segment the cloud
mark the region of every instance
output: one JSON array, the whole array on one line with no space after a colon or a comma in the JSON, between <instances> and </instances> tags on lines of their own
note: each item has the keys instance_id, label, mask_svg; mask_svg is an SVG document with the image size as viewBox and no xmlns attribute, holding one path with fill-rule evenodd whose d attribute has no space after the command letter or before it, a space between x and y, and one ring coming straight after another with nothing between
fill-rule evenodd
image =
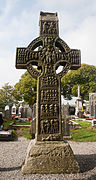
<instances>
[{"instance_id":1,"label":"cloud","mask_svg":"<svg viewBox=\"0 0 96 180\"><path fill-rule=\"evenodd\" d=\"M0 78L0 86L9 81L11 84L17 82L20 77L20 75L25 71L21 70L16 70L15 67L15 55L16 47L24 47L28 46L29 43L38 36L39 36L39 17L40 11L58 12L60 37L68 44L70 48L74 48L82 50L81 51L82 63L86 63L96 65L95 61L96 57L95 45L96 39L95 33L96 25L96 0L66 0L47 0L49 1L41 0L30 0L26 1L22 0L5 0L2 6L0 6Z\"/></svg>"},{"instance_id":2,"label":"cloud","mask_svg":"<svg viewBox=\"0 0 96 180\"><path fill-rule=\"evenodd\" d=\"M95 31L96 29L96 16L89 16L91 17L87 17L78 27L78 28L73 31L69 32L64 35L63 36L63 40L65 37L65 40L70 47L70 48L74 48L78 49L77 48L81 50L82 63L94 64L96 67L96 61L95 63L96 55L96 49L95 51L96 41Z\"/></svg>"},{"instance_id":3,"label":"cloud","mask_svg":"<svg viewBox=\"0 0 96 180\"><path fill-rule=\"evenodd\" d=\"M36 14L31 11L28 12L28 11L24 9L18 14L14 15L12 14L13 9L15 12L15 7L18 5L15 3L19 2L19 0L15 0L13 4L13 0L7 0L4 8L2 8L2 16L0 16L0 24L2 24L2 26L0 28L0 77L3 77L1 78L0 79L0 88L5 82L9 82L12 84L16 82L17 82L21 75L21 74L25 72L24 70L16 70L15 65L15 59L16 47L28 46L28 45L34 38L38 36L38 34L37 36L39 30L38 26L37 22L38 23ZM36 26L37 24L37 28L36 30Z\"/></svg>"},{"instance_id":4,"label":"cloud","mask_svg":"<svg viewBox=\"0 0 96 180\"><path fill-rule=\"evenodd\" d=\"M0 10L1 10L0 23L2 20L3 24L6 23L4 24L8 23L8 18L12 12L13 11L15 11L16 5L18 1L19 3L19 0L13 0L15 1L11 0L5 0L3 5L3 3L1 3Z\"/></svg>"},{"instance_id":5,"label":"cloud","mask_svg":"<svg viewBox=\"0 0 96 180\"><path fill-rule=\"evenodd\" d=\"M2 47L7 48L9 48L13 46L13 42L15 46L15 42L17 45L17 41L23 43L21 42L25 42L25 43L30 41L30 37L31 37L34 39L35 36L38 36L39 29L38 26L39 16L39 12L27 9L25 8L27 7L22 7L24 4L22 0L6 0L5 6L2 8L1 9L2 11L2 15L0 17L0 24L2 24L2 26L0 28L0 47L2 44ZM19 5L21 2L22 6L20 7ZM37 25L37 30L36 28ZM28 2L27 3L28 5ZM32 36L33 34L33 37Z\"/></svg>"},{"instance_id":6,"label":"cloud","mask_svg":"<svg viewBox=\"0 0 96 180\"><path fill-rule=\"evenodd\" d=\"M11 85L15 85L16 81L17 83L23 73L26 71L24 70L16 70L15 65L15 53L13 53L10 51L3 51L1 52L0 50L0 86L2 87L5 83L9 82Z\"/></svg>"},{"instance_id":7,"label":"cloud","mask_svg":"<svg viewBox=\"0 0 96 180\"><path fill-rule=\"evenodd\" d=\"M37 0L39 6L42 7L43 10L48 11L56 10L58 13L58 11L62 12L60 11L64 12L67 11L68 13L72 15L77 14L80 12L83 12L81 13L86 14L86 11L89 11L89 9L93 11L94 7L95 9L96 1L94 0L77 0L79 1L75 0L66 0L68 1L64 0L48 0L47 2L44 0Z\"/></svg>"}]
</instances>

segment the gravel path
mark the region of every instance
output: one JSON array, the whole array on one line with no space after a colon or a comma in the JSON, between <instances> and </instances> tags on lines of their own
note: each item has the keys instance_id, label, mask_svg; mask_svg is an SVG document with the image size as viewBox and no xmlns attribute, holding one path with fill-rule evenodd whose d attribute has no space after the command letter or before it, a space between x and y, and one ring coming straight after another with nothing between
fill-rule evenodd
<instances>
[{"instance_id":1,"label":"gravel path","mask_svg":"<svg viewBox=\"0 0 96 180\"><path fill-rule=\"evenodd\" d=\"M73 150L77 160L79 164L81 169L81 173L75 174L56 174L42 175L36 174L22 175L21 170L20 172L22 163L25 158L26 154L26 150L28 145L30 141L24 138L25 137L20 137L17 141L11 142L13 141L7 142L1 142L0 140L0 180L96 180L96 142L91 142L85 143L79 142L81 143L69 141L70 144Z\"/></svg>"}]
</instances>

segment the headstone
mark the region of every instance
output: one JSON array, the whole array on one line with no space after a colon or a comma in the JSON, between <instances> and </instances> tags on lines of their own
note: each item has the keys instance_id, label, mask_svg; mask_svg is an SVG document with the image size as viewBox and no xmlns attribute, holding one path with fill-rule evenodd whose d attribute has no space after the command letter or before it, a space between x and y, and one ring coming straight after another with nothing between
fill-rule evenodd
<instances>
[{"instance_id":1,"label":"headstone","mask_svg":"<svg viewBox=\"0 0 96 180\"><path fill-rule=\"evenodd\" d=\"M5 111L8 110L9 110L9 105L6 105L5 107Z\"/></svg>"},{"instance_id":2,"label":"headstone","mask_svg":"<svg viewBox=\"0 0 96 180\"><path fill-rule=\"evenodd\" d=\"M76 105L74 104L75 105L70 105L69 108L69 115L75 115L75 111Z\"/></svg>"},{"instance_id":3,"label":"headstone","mask_svg":"<svg viewBox=\"0 0 96 180\"><path fill-rule=\"evenodd\" d=\"M96 118L96 93L89 93L89 109L90 113L93 118Z\"/></svg>"},{"instance_id":4,"label":"headstone","mask_svg":"<svg viewBox=\"0 0 96 180\"><path fill-rule=\"evenodd\" d=\"M11 109L11 113L12 119L14 119L15 121L16 115L16 110L17 112L16 105L14 103Z\"/></svg>"},{"instance_id":5,"label":"headstone","mask_svg":"<svg viewBox=\"0 0 96 180\"><path fill-rule=\"evenodd\" d=\"M30 117L32 120L32 110L30 106L28 104L27 113L27 117Z\"/></svg>"},{"instance_id":6,"label":"headstone","mask_svg":"<svg viewBox=\"0 0 96 180\"><path fill-rule=\"evenodd\" d=\"M3 118L4 116L2 112L0 112L0 141L5 141L14 140L16 136L15 135L12 130L6 130L5 132L4 128L4 124L3 126L4 121ZM8 110L7 107L6 110Z\"/></svg>"},{"instance_id":7,"label":"headstone","mask_svg":"<svg viewBox=\"0 0 96 180\"><path fill-rule=\"evenodd\" d=\"M85 108L87 113L89 114L90 108L90 106L89 101L85 101Z\"/></svg>"},{"instance_id":8,"label":"headstone","mask_svg":"<svg viewBox=\"0 0 96 180\"><path fill-rule=\"evenodd\" d=\"M95 127L96 129L96 119L92 120L92 127Z\"/></svg>"},{"instance_id":9,"label":"headstone","mask_svg":"<svg viewBox=\"0 0 96 180\"><path fill-rule=\"evenodd\" d=\"M78 116L79 116L79 114L82 110L82 106L83 108L82 104L82 100L80 96L80 86L78 84L78 97L76 101L76 110L75 115Z\"/></svg>"},{"instance_id":10,"label":"headstone","mask_svg":"<svg viewBox=\"0 0 96 180\"><path fill-rule=\"evenodd\" d=\"M32 113L32 120L35 119L36 119L36 102L33 106Z\"/></svg>"},{"instance_id":11,"label":"headstone","mask_svg":"<svg viewBox=\"0 0 96 180\"><path fill-rule=\"evenodd\" d=\"M36 128L36 102L33 106L32 111L32 115L31 128L31 136L33 140L35 138Z\"/></svg>"},{"instance_id":12,"label":"headstone","mask_svg":"<svg viewBox=\"0 0 96 180\"><path fill-rule=\"evenodd\" d=\"M67 103L66 105L62 105L61 107L62 121L62 131L63 139L70 139L71 138L70 134L70 130L69 119L69 104Z\"/></svg>"},{"instance_id":13,"label":"headstone","mask_svg":"<svg viewBox=\"0 0 96 180\"><path fill-rule=\"evenodd\" d=\"M62 104L61 109L62 118L64 118L64 116L69 116L69 103L65 104L67 105L63 105Z\"/></svg>"},{"instance_id":14,"label":"headstone","mask_svg":"<svg viewBox=\"0 0 96 180\"><path fill-rule=\"evenodd\" d=\"M21 117L22 109L23 107L21 103L18 109L18 113L19 117Z\"/></svg>"},{"instance_id":15,"label":"headstone","mask_svg":"<svg viewBox=\"0 0 96 180\"><path fill-rule=\"evenodd\" d=\"M3 122L4 124L3 116L2 112L0 112L0 132L3 128Z\"/></svg>"},{"instance_id":16,"label":"headstone","mask_svg":"<svg viewBox=\"0 0 96 180\"><path fill-rule=\"evenodd\" d=\"M24 105L21 104L18 109L18 113L19 117L24 118L28 118L28 117L32 118L32 110L29 105L26 104Z\"/></svg>"},{"instance_id":17,"label":"headstone","mask_svg":"<svg viewBox=\"0 0 96 180\"><path fill-rule=\"evenodd\" d=\"M70 49L68 45L61 39L59 37L58 18L57 13L48 13L40 12L40 19L39 23L40 29L40 36L34 40L26 47L21 48L17 48L16 55L16 68L21 69L27 69L32 76L37 79L37 98L36 121L36 142L34 145L30 144L29 147L27 157L24 164L22 168L22 172L25 173L65 173L78 172L79 168L78 164L75 159L72 151L68 143L65 144L62 140L63 140L62 134L61 117L61 78L71 69L78 69L80 66L80 50L76 50ZM63 66L63 70L60 73L56 74L56 70L60 65ZM38 71L32 66L36 65L40 71Z\"/></svg>"},{"instance_id":18,"label":"headstone","mask_svg":"<svg viewBox=\"0 0 96 180\"><path fill-rule=\"evenodd\" d=\"M11 114L13 115L16 115L16 105L14 103L11 110Z\"/></svg>"},{"instance_id":19,"label":"headstone","mask_svg":"<svg viewBox=\"0 0 96 180\"><path fill-rule=\"evenodd\" d=\"M27 107L25 106L22 107L21 118L27 118Z\"/></svg>"},{"instance_id":20,"label":"headstone","mask_svg":"<svg viewBox=\"0 0 96 180\"><path fill-rule=\"evenodd\" d=\"M11 115L10 106L8 105L6 105L4 111L4 117L8 119L11 119Z\"/></svg>"}]
</instances>

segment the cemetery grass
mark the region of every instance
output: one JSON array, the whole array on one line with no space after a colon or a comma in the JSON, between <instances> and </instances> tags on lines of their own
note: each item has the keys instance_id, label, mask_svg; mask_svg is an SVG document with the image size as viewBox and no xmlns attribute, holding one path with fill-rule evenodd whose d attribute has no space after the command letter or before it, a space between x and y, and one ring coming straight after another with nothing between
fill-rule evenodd
<instances>
[{"instance_id":1,"label":"cemetery grass","mask_svg":"<svg viewBox=\"0 0 96 180\"><path fill-rule=\"evenodd\" d=\"M75 129L71 129L70 131L72 138L73 141L82 142L92 142L96 141L96 130L93 129L92 126L91 122L83 121L74 121L80 124L81 128Z\"/></svg>"},{"instance_id":2,"label":"cemetery grass","mask_svg":"<svg viewBox=\"0 0 96 180\"><path fill-rule=\"evenodd\" d=\"M9 126L13 121L8 119L4 119L4 127L9 127Z\"/></svg>"},{"instance_id":3,"label":"cemetery grass","mask_svg":"<svg viewBox=\"0 0 96 180\"><path fill-rule=\"evenodd\" d=\"M4 122L4 126L8 126L12 123L14 123L14 120L5 119ZM15 122L16 125L28 125L32 124L28 121L26 122Z\"/></svg>"},{"instance_id":4,"label":"cemetery grass","mask_svg":"<svg viewBox=\"0 0 96 180\"><path fill-rule=\"evenodd\" d=\"M30 128L22 128L15 130L15 132L17 135L18 136L22 136L28 139L32 139L30 131ZM13 120L5 119L4 122L4 127L8 128L10 124L14 123L14 121ZM29 125L32 123L28 122L17 122L14 124L19 125Z\"/></svg>"},{"instance_id":5,"label":"cemetery grass","mask_svg":"<svg viewBox=\"0 0 96 180\"><path fill-rule=\"evenodd\" d=\"M19 128L21 129L17 129L16 132L18 136L22 136L28 139L32 139L31 135L30 128Z\"/></svg>"},{"instance_id":6,"label":"cemetery grass","mask_svg":"<svg viewBox=\"0 0 96 180\"><path fill-rule=\"evenodd\" d=\"M16 122L16 125L31 125L31 123L29 122Z\"/></svg>"}]
</instances>

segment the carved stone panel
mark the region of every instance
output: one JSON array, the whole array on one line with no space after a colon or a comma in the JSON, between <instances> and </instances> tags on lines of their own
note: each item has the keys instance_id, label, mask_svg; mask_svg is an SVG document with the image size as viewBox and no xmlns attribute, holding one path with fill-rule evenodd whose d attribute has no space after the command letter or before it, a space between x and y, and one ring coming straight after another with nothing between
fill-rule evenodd
<instances>
[{"instance_id":1,"label":"carved stone panel","mask_svg":"<svg viewBox=\"0 0 96 180\"><path fill-rule=\"evenodd\" d=\"M57 34L58 36L58 20L57 13L45 13L41 12L40 15L40 19L39 23L40 29L40 35L46 35L55 34L56 35Z\"/></svg>"}]
</instances>

